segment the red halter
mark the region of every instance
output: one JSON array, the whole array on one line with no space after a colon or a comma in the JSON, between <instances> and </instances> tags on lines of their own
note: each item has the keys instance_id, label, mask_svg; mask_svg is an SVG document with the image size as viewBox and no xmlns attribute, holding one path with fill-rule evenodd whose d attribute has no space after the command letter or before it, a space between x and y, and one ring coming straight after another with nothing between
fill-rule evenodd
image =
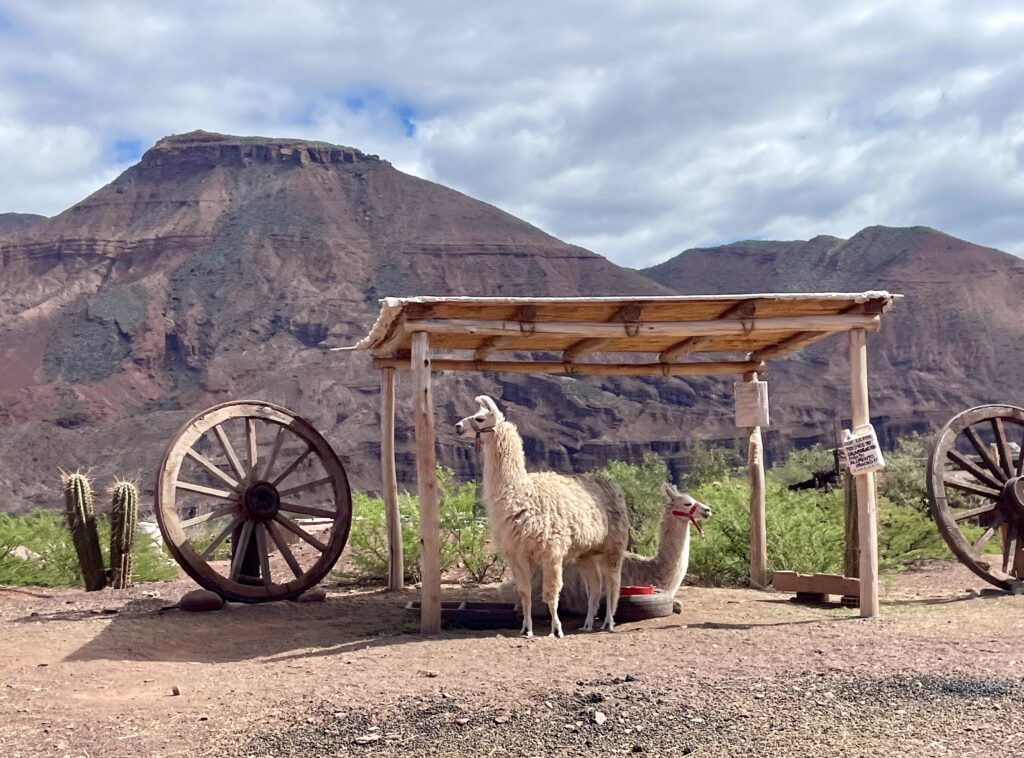
<instances>
[{"instance_id":1,"label":"red halter","mask_svg":"<svg viewBox=\"0 0 1024 758\"><path fill-rule=\"evenodd\" d=\"M693 505L689 506L689 510L678 510L674 509L670 512L676 516L687 518L693 525L696 529L699 535L703 537L703 531L700 524L694 515L698 508L702 506L702 504L694 499Z\"/></svg>"}]
</instances>

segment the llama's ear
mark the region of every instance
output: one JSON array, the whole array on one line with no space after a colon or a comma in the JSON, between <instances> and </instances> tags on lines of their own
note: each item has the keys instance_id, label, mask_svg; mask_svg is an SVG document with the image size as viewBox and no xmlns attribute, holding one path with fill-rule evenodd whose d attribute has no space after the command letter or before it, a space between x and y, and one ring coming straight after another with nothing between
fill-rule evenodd
<instances>
[{"instance_id":1,"label":"llama's ear","mask_svg":"<svg viewBox=\"0 0 1024 758\"><path fill-rule=\"evenodd\" d=\"M662 490L665 495L670 498L674 496L678 496L679 493L675 486L672 483L665 481L662 486Z\"/></svg>"},{"instance_id":2,"label":"llama's ear","mask_svg":"<svg viewBox=\"0 0 1024 758\"><path fill-rule=\"evenodd\" d=\"M496 404L493 399L485 395L475 397L475 402L480 406L496 416L500 416L500 412Z\"/></svg>"}]
</instances>

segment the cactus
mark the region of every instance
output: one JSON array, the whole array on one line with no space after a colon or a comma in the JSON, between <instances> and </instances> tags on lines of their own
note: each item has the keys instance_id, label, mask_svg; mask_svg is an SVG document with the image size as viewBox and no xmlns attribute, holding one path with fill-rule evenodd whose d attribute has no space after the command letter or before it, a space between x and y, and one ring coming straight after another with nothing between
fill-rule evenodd
<instances>
[{"instance_id":1,"label":"cactus","mask_svg":"<svg viewBox=\"0 0 1024 758\"><path fill-rule=\"evenodd\" d=\"M138 522L138 491L135 485L126 481L118 481L112 491L110 550L110 585L117 590L130 586L132 578L134 538Z\"/></svg>"},{"instance_id":2,"label":"cactus","mask_svg":"<svg viewBox=\"0 0 1024 758\"><path fill-rule=\"evenodd\" d=\"M80 473L64 473L62 477L64 489L67 520L82 570L86 591L94 591L102 589L106 583L106 576L100 548L90 483L86 476Z\"/></svg>"}]
</instances>

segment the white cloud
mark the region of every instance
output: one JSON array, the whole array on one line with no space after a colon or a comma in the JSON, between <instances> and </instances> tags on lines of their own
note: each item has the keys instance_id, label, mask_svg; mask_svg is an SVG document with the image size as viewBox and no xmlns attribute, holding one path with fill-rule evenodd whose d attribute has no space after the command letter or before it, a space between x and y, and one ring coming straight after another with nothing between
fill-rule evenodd
<instances>
[{"instance_id":1,"label":"white cloud","mask_svg":"<svg viewBox=\"0 0 1024 758\"><path fill-rule=\"evenodd\" d=\"M821 233L848 235L869 224L926 225L1024 255L1024 59L1019 41L1023 15L1011 0L835 3L734 1L593 3L319 2L81 2L53 6L26 0L0 1L0 209L52 214L74 203L124 168L124 146L194 129L329 140L382 155L400 168L438 181L504 208L567 240L632 266L648 265L688 247L743 238L804 238Z\"/></svg>"}]
</instances>

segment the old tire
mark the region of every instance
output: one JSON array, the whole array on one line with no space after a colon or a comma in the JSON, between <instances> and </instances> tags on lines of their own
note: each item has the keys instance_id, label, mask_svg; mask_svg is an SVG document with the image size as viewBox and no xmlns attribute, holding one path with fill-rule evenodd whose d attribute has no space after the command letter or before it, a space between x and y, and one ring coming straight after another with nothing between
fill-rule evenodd
<instances>
[{"instance_id":1,"label":"old tire","mask_svg":"<svg viewBox=\"0 0 1024 758\"><path fill-rule=\"evenodd\" d=\"M627 622L668 616L673 614L674 598L659 589L653 593L646 595L632 595L620 596L615 615L616 623ZM603 608L598 615L598 619L603 618Z\"/></svg>"}]
</instances>

